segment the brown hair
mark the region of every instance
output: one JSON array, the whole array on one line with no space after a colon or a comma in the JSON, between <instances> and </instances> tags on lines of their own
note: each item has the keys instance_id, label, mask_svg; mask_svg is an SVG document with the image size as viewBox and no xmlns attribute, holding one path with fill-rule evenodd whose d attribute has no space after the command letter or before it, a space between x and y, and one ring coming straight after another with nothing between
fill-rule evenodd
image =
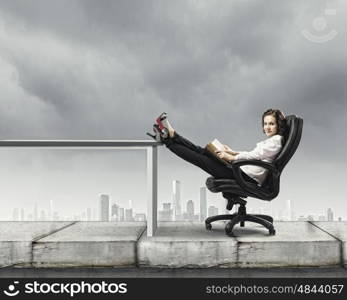
<instances>
[{"instance_id":1,"label":"brown hair","mask_svg":"<svg viewBox=\"0 0 347 300\"><path fill-rule=\"evenodd\" d=\"M276 120L278 130L277 134L284 136L282 135L284 135L287 128L286 123L285 115L284 114L281 110L275 109L269 109L265 111L262 116L262 127L264 127L264 118L269 115L273 116ZM265 134L264 130L263 128L263 131Z\"/></svg>"}]
</instances>

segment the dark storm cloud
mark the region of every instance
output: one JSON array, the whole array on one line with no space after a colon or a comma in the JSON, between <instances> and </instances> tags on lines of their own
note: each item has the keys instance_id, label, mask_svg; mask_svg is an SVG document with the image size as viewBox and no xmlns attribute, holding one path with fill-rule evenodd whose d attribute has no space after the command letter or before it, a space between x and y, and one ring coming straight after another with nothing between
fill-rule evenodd
<instances>
[{"instance_id":1,"label":"dark storm cloud","mask_svg":"<svg viewBox=\"0 0 347 300\"><path fill-rule=\"evenodd\" d=\"M200 96L195 92L207 84L211 74L223 72L234 59L239 60L237 67L243 64L250 64L256 61L273 60L273 56L269 50L277 43L277 36L282 22L286 20L286 6L272 7L276 11L275 18L269 18L271 13L259 2L250 1L248 9L240 3L224 2L222 6L209 5L200 9L186 2L177 2L164 5L155 1L150 2L136 1L105 1L102 6L94 1L71 2L61 2L50 5L50 2L12 2L5 2L7 11L18 18L20 23L32 30L47 32L67 40L68 43L79 43L98 48L100 52L112 52L119 43L133 56L143 73L145 82L152 88L160 98L173 103L182 103L193 102ZM38 73L39 78L32 77L31 82L21 82L29 91L37 90L40 96L59 105L64 109L68 97L72 97L71 93L66 93L67 88L63 78L51 70L51 76L57 76L56 80L52 79L53 83L42 84L42 80L49 80L50 76ZM75 84L74 71L65 79ZM25 67L21 64L19 68L24 74L24 78L30 77L26 73ZM56 87L51 94L57 95L53 98L45 96L52 89L52 85ZM118 58L116 50L113 55ZM36 80L41 84L35 84ZM71 5L71 9L66 9Z\"/></svg>"}]
</instances>

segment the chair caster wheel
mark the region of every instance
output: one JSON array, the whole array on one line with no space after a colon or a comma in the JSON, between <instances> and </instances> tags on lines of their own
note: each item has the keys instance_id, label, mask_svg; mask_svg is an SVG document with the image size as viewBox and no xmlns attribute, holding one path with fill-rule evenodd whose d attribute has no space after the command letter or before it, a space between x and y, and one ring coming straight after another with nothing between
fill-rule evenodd
<instances>
[{"instance_id":1,"label":"chair caster wheel","mask_svg":"<svg viewBox=\"0 0 347 300\"><path fill-rule=\"evenodd\" d=\"M212 225L210 223L206 223L205 226L207 230L212 230Z\"/></svg>"},{"instance_id":2,"label":"chair caster wheel","mask_svg":"<svg viewBox=\"0 0 347 300\"><path fill-rule=\"evenodd\" d=\"M276 233L275 229L269 229L269 235L275 235Z\"/></svg>"}]
</instances>

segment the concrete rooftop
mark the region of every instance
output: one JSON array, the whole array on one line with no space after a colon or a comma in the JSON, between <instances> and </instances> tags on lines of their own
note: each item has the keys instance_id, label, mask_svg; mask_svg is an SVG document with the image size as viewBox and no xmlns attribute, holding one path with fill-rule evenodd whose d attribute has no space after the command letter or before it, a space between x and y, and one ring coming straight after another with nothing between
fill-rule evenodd
<instances>
[{"instance_id":1,"label":"concrete rooftop","mask_svg":"<svg viewBox=\"0 0 347 300\"><path fill-rule=\"evenodd\" d=\"M246 222L246 227L242 228L237 225L234 230L235 237L227 237L224 232L224 222L214 222L212 231L207 231L202 222L160 222L155 237L146 237L146 223L140 222L6 222L0 223L0 267L9 270L30 268L39 270L73 268L109 268L121 270L152 270L193 269L208 270L217 269L222 270L258 268L264 270L268 268L340 268L344 270L347 265L347 222L274 222L276 236L269 236L267 230L258 225Z\"/></svg>"}]
</instances>

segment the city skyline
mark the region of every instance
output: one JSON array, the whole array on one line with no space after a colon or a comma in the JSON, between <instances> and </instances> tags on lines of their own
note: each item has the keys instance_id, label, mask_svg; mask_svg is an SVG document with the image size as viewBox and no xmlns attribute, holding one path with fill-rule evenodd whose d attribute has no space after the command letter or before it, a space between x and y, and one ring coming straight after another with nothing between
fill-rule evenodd
<instances>
[{"instance_id":1,"label":"city skyline","mask_svg":"<svg viewBox=\"0 0 347 300\"><path fill-rule=\"evenodd\" d=\"M182 202L181 195L181 180L172 180L172 202L168 202L158 201L158 221L182 221L186 220L195 221L203 221L209 216L218 214L219 211L226 211L225 207L219 208L212 202L207 199L207 191L206 187L200 187L199 199L188 199ZM122 207L115 200L111 201L108 194L102 193L98 195L95 207L86 207L81 214L75 213L73 216L62 218L68 220L103 221L146 221L146 212L138 211L135 213L132 200L128 200L128 208ZM293 210L291 200L286 200L283 208L274 211L270 201L270 206L251 207L247 207L247 213L270 214L275 220L290 221L300 220L299 221L309 220L324 221L344 220L341 216L335 216L334 210L330 207L325 209L325 212L314 212L299 213ZM23 208L13 208L12 213L12 220L30 220L34 221L45 220L59 220L59 213L53 209L54 205L53 200L49 200L49 205L47 210L39 209L38 204L34 202L32 213L28 213L25 219L25 213ZM231 212L236 212L238 206L236 204ZM159 208L161 203L164 209ZM209 201L210 205L206 206ZM198 208L195 204L199 204ZM184 211L181 207L185 207Z\"/></svg>"},{"instance_id":2,"label":"city skyline","mask_svg":"<svg viewBox=\"0 0 347 300\"><path fill-rule=\"evenodd\" d=\"M141 212L137 213L129 212L129 217L124 217L124 209L125 208L119 207L120 211L123 211L119 220L111 217L107 220L100 220L95 211L93 213L93 218L90 214L88 217L88 212L93 208L88 208L80 214L75 214L69 217L61 217L57 211L54 211L52 217L50 217L46 210L42 209L36 218L33 209L33 213L27 213L26 217L23 208L13 208L12 213L12 218L0 221L71 221L75 220L88 221L118 221L122 222L133 221L146 221L146 213ZM283 215L283 212L279 211L272 215L275 221L346 221L338 216L334 217L335 213L331 208L327 208L325 215L320 213L296 214L295 211L289 219ZM158 210L159 221L173 221L173 211L171 208L171 203L163 203L163 210ZM193 215L186 210L182 214L188 214L188 217L183 217L178 221L197 221L201 214L195 214L195 208ZM219 214L218 208L211 204L208 208L208 212L207 217ZM249 213L259 213L264 214L264 209L255 210L251 208L246 211ZM171 214L167 215L161 219L160 216L161 212L171 210ZM189 199L186 203L193 200Z\"/></svg>"}]
</instances>

